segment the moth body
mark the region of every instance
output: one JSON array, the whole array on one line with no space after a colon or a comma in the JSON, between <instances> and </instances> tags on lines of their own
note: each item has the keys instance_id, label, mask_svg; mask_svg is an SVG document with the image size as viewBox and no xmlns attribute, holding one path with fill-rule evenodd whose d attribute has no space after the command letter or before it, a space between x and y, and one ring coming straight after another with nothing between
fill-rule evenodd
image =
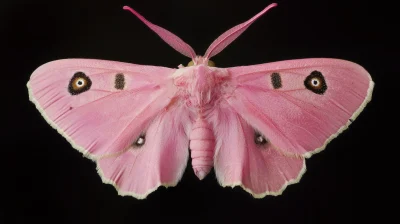
<instances>
[{"instance_id":1,"label":"moth body","mask_svg":"<svg viewBox=\"0 0 400 224\"><path fill-rule=\"evenodd\" d=\"M190 63L188 67L183 67L177 70L173 76L175 85L179 88L178 94L185 103L186 107L196 115L197 119L195 120L189 137L192 162L192 166L197 177L201 180L209 173L213 165L213 160L215 144L215 138L213 130L210 124L206 121L205 117L210 113L214 107L220 100L226 88L227 82L225 81L229 80L229 74L226 69L211 67L212 63L202 57L196 57L195 60Z\"/></svg>"},{"instance_id":2,"label":"moth body","mask_svg":"<svg viewBox=\"0 0 400 224\"><path fill-rule=\"evenodd\" d=\"M192 162L192 166L195 173L197 177L201 180L208 174L213 166L213 160L215 144L215 139L214 134L212 128L209 123L206 122L203 117L198 117L191 131L189 139L190 139L190 146Z\"/></svg>"}]
</instances>

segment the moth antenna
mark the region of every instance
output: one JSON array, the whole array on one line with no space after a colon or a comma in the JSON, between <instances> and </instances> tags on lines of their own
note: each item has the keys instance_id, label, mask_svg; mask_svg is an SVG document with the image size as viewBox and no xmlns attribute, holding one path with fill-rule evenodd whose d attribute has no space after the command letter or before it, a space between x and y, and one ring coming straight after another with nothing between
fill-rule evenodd
<instances>
[{"instance_id":1,"label":"moth antenna","mask_svg":"<svg viewBox=\"0 0 400 224\"><path fill-rule=\"evenodd\" d=\"M272 3L263 10L257 14L249 20L245 22L235 26L222 34L210 45L206 52L204 57L208 59L218 54L219 53L230 44L239 36L256 20L264 14L270 9L278 5L276 4L278 3Z\"/></svg>"},{"instance_id":2,"label":"moth antenna","mask_svg":"<svg viewBox=\"0 0 400 224\"><path fill-rule=\"evenodd\" d=\"M190 46L177 36L169 31L159 26L152 23L147 20L141 15L133 9L128 6L124 6L123 9L126 10L130 11L132 13L138 18L146 25L152 30L156 33L168 44L177 51L193 60L196 56L195 52Z\"/></svg>"}]
</instances>

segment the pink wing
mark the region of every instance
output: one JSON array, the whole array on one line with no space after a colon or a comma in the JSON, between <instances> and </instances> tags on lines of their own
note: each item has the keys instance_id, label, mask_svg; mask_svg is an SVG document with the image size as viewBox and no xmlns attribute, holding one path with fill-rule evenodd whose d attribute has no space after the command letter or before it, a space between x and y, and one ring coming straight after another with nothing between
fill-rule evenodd
<instances>
[{"instance_id":1,"label":"pink wing","mask_svg":"<svg viewBox=\"0 0 400 224\"><path fill-rule=\"evenodd\" d=\"M189 154L188 150L189 146L189 134L192 122L186 107L179 106L162 113L152 122L143 136L147 144L140 146L134 145L127 151L115 157L108 157L102 158L97 161L99 172L104 182L114 185L120 195L130 195L140 199L146 198L148 194L155 190L161 185L166 187L171 186L175 186L181 178L185 169Z\"/></svg>"},{"instance_id":2,"label":"pink wing","mask_svg":"<svg viewBox=\"0 0 400 224\"><path fill-rule=\"evenodd\" d=\"M216 109L210 119L214 126L217 138L216 150L214 160L214 166L217 178L219 182L222 186L240 186L255 197L260 199L266 195L278 195L290 184L297 183L306 170L305 159L300 157L288 157L283 155L273 148L270 142L264 141L257 142L257 131L245 121L228 105L223 104L220 108Z\"/></svg>"},{"instance_id":3,"label":"pink wing","mask_svg":"<svg viewBox=\"0 0 400 224\"><path fill-rule=\"evenodd\" d=\"M175 186L180 179L185 169L188 157L188 134L191 124L188 111L178 103L181 103L174 98L176 91L171 79L171 74L176 70L162 67L145 66L116 62L82 59L52 61L40 67L32 74L28 86L30 98L35 104L47 121L77 149L89 158L97 161L99 173L105 183L112 183L122 195L128 194L138 198L144 198L159 186Z\"/></svg>"},{"instance_id":4,"label":"pink wing","mask_svg":"<svg viewBox=\"0 0 400 224\"><path fill-rule=\"evenodd\" d=\"M120 153L126 151L133 142L148 125L151 120L164 108L168 105L175 92L174 86L168 78L176 69L160 67L136 65L118 62L84 59L66 59L47 63L35 70L27 84L30 98L46 120L51 125L72 144L72 146L91 159L95 159L107 155Z\"/></svg>"},{"instance_id":5,"label":"pink wing","mask_svg":"<svg viewBox=\"0 0 400 224\"><path fill-rule=\"evenodd\" d=\"M360 66L351 62L334 59L301 59L250 66L236 67L228 69L232 77L232 82L235 89L231 97L227 98L228 105L253 127L261 132L270 142L274 148L288 155L293 155L308 157L324 149L329 142L350 125L370 100L374 84L368 72Z\"/></svg>"}]
</instances>

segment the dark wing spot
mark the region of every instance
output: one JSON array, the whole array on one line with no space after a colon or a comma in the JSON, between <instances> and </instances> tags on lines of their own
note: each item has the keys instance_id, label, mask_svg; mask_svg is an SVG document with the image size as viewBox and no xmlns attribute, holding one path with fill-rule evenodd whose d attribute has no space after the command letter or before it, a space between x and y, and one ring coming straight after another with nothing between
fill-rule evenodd
<instances>
[{"instance_id":1,"label":"dark wing spot","mask_svg":"<svg viewBox=\"0 0 400 224\"><path fill-rule=\"evenodd\" d=\"M115 80L115 87L116 89L120 89L120 90L124 89L125 85L125 79L124 74L120 73L118 73L117 75L116 73Z\"/></svg>"},{"instance_id":2,"label":"dark wing spot","mask_svg":"<svg viewBox=\"0 0 400 224\"><path fill-rule=\"evenodd\" d=\"M282 83L281 78L279 73L272 73L271 77L271 81L274 89L278 89L282 87Z\"/></svg>"},{"instance_id":3,"label":"dark wing spot","mask_svg":"<svg viewBox=\"0 0 400 224\"><path fill-rule=\"evenodd\" d=\"M317 94L321 94L320 95L324 94L327 89L327 86L324 77L321 72L314 70L316 71L311 72L309 76L308 75L304 81L304 84L307 89Z\"/></svg>"},{"instance_id":4,"label":"dark wing spot","mask_svg":"<svg viewBox=\"0 0 400 224\"><path fill-rule=\"evenodd\" d=\"M68 90L71 95L77 95L84 92L88 91L91 87L92 83L90 79L85 73L81 72L76 72L71 79L68 86Z\"/></svg>"},{"instance_id":5,"label":"dark wing spot","mask_svg":"<svg viewBox=\"0 0 400 224\"><path fill-rule=\"evenodd\" d=\"M138 138L135 141L132 146L134 147L132 148L136 148L136 149L141 147L145 144L146 140L145 133L141 133L143 134L140 134Z\"/></svg>"},{"instance_id":6,"label":"dark wing spot","mask_svg":"<svg viewBox=\"0 0 400 224\"><path fill-rule=\"evenodd\" d=\"M254 133L254 141L256 145L261 146L266 146L264 145L268 144L268 142L264 135L263 136L260 132L256 131Z\"/></svg>"}]
</instances>

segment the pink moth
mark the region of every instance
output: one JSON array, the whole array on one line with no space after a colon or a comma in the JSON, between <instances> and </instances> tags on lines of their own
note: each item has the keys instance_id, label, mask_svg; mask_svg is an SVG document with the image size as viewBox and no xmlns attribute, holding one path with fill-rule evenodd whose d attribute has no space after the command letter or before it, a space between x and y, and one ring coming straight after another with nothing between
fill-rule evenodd
<instances>
[{"instance_id":1,"label":"pink moth","mask_svg":"<svg viewBox=\"0 0 400 224\"><path fill-rule=\"evenodd\" d=\"M306 169L305 159L325 148L328 143L350 125L371 99L374 83L367 71L357 64L348 61L324 58L292 60L255 65L226 68L217 68L209 59L220 52L248 28L253 22L277 4L273 3L249 20L226 31L210 45L204 56L197 56L191 47L174 34L148 21L133 9L124 7L135 15L174 49L193 60L185 67L180 65L177 69L90 59L65 59L46 63L35 70L27 84L30 98L47 122L71 143L73 147L97 163L98 172L104 182L114 185L120 195L130 195L141 200L162 185L166 187L175 186L181 178L190 155L193 169L198 178L202 179L214 168L218 182L223 186L239 186L258 199L268 195L280 195L289 184L298 183Z\"/></svg>"}]
</instances>

